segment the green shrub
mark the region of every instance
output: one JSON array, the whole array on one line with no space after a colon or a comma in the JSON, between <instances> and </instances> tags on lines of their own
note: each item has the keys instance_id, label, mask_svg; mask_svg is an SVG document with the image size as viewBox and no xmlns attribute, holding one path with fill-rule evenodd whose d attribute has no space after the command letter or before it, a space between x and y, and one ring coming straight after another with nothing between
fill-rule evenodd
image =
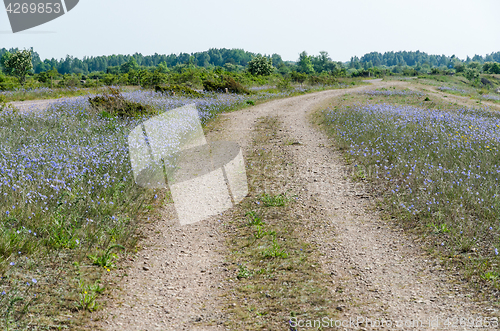
<instances>
[{"instance_id":1,"label":"green shrub","mask_svg":"<svg viewBox=\"0 0 500 331\"><path fill-rule=\"evenodd\" d=\"M0 95L0 111L4 110L6 107L7 106L6 101L6 97L4 95Z\"/></svg>"},{"instance_id":2,"label":"green shrub","mask_svg":"<svg viewBox=\"0 0 500 331\"><path fill-rule=\"evenodd\" d=\"M251 60L248 64L248 71L253 75L257 75L268 76L272 74L274 70L274 68L272 64L272 60L259 54Z\"/></svg>"},{"instance_id":3,"label":"green shrub","mask_svg":"<svg viewBox=\"0 0 500 331\"><path fill-rule=\"evenodd\" d=\"M185 96L192 97L196 98L203 97L203 94L192 89L188 87L179 85L170 85L162 86L156 85L155 87L155 91L158 92L165 94L171 95L172 94Z\"/></svg>"},{"instance_id":4,"label":"green shrub","mask_svg":"<svg viewBox=\"0 0 500 331\"><path fill-rule=\"evenodd\" d=\"M228 90L228 92L240 94L250 94L250 92L243 86L239 83L235 81L232 77L224 76L222 82L218 82L210 80L204 80L203 85L205 91L222 93Z\"/></svg>"},{"instance_id":5,"label":"green shrub","mask_svg":"<svg viewBox=\"0 0 500 331\"><path fill-rule=\"evenodd\" d=\"M294 71L290 73L290 77L293 82L296 82L302 84L308 77L308 75L307 74Z\"/></svg>"},{"instance_id":6,"label":"green shrub","mask_svg":"<svg viewBox=\"0 0 500 331\"><path fill-rule=\"evenodd\" d=\"M143 105L143 104L126 100L118 90L114 88L108 87L108 93L104 93L103 95L93 97L89 97L89 102L92 108L101 113L105 112L112 115L124 118L127 117L137 117L155 113L153 108L149 105Z\"/></svg>"},{"instance_id":7,"label":"green shrub","mask_svg":"<svg viewBox=\"0 0 500 331\"><path fill-rule=\"evenodd\" d=\"M287 90L291 88L290 79L286 78L284 78L278 82L276 87L281 90Z\"/></svg>"}]
</instances>

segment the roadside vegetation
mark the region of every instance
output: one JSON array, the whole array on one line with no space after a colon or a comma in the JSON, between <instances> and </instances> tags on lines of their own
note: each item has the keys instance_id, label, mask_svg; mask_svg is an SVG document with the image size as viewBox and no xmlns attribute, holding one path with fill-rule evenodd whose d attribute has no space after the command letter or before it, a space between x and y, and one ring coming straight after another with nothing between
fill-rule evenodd
<instances>
[{"instance_id":1,"label":"roadside vegetation","mask_svg":"<svg viewBox=\"0 0 500 331\"><path fill-rule=\"evenodd\" d=\"M346 161L358 169L353 180L368 182L374 195L382 196L379 207L387 217L415 235L429 251L447 263L450 268L456 270L488 300L500 287L500 228L498 222L500 215L500 196L498 179L500 172L499 154L500 144L500 114L483 107L470 108L451 103L444 102L438 97L414 91L392 88L367 91L356 95L347 95L332 102L331 107L320 112L316 118L344 154Z\"/></svg>"}]
</instances>

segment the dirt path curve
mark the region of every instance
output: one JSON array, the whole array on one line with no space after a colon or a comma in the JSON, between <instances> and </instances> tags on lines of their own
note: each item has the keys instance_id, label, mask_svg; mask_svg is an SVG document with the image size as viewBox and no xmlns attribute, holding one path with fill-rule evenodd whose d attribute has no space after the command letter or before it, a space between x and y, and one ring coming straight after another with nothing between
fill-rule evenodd
<instances>
[{"instance_id":1,"label":"dirt path curve","mask_svg":"<svg viewBox=\"0 0 500 331\"><path fill-rule=\"evenodd\" d=\"M274 101L232 113L221 115L222 129L209 134L208 140L235 140L245 149L250 147L252 132L257 119L264 116L276 116L283 124L283 130L302 145L293 146L293 159L299 170L296 176L290 179L318 201L317 209L336 229L338 236L334 245L330 244L332 238L323 238L320 232L315 239L320 243L323 259L323 266L332 276L337 290L335 299L342 302L337 319L344 320L363 318L392 321L395 330L396 320L422 324L417 327L400 327L396 329L413 330L453 329L443 325L446 318L492 317L495 312L473 302L466 297L467 288L449 277L436 262L424 259L422 250L401 232L382 222L375 213L368 213L366 208L371 202L369 196L357 194L353 183L345 178L346 169L340 154L327 146L331 144L326 137L310 124L307 114L322 105L326 105L331 98L373 87L369 86L343 90L332 90ZM221 228L217 217L194 225L180 227L176 222L174 210L168 206L146 230L145 248L136 254L125 269L126 274L117 284L122 289L114 293L113 303L107 307L97 327L107 330L224 330L220 295L224 293L228 271L224 262L224 238L219 232ZM373 329L365 323L345 329ZM391 86L395 83L374 81L376 87ZM429 323L441 323L437 328Z\"/></svg>"},{"instance_id":2,"label":"dirt path curve","mask_svg":"<svg viewBox=\"0 0 500 331\"><path fill-rule=\"evenodd\" d=\"M48 108L53 104L61 102L61 101L71 99L75 99L73 98L61 98L59 99L50 99L36 100L20 101L10 102L9 104L13 106L22 111L42 111L47 109Z\"/></svg>"}]
</instances>

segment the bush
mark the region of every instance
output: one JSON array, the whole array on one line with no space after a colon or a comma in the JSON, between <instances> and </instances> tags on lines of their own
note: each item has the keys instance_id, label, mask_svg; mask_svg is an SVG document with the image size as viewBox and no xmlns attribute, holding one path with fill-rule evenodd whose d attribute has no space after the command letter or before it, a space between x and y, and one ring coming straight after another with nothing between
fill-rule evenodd
<instances>
[{"instance_id":1,"label":"bush","mask_svg":"<svg viewBox=\"0 0 500 331\"><path fill-rule=\"evenodd\" d=\"M313 76L311 75L307 80L310 85L326 85L326 81L323 77L317 76Z\"/></svg>"},{"instance_id":2,"label":"bush","mask_svg":"<svg viewBox=\"0 0 500 331\"><path fill-rule=\"evenodd\" d=\"M261 55L258 55L252 59L248 64L248 71L253 75L257 75L268 76L272 74L274 70L274 68L272 64L272 60Z\"/></svg>"},{"instance_id":3,"label":"bush","mask_svg":"<svg viewBox=\"0 0 500 331\"><path fill-rule=\"evenodd\" d=\"M284 78L283 79L279 81L276 87L281 90L287 90L291 88L290 79Z\"/></svg>"},{"instance_id":4,"label":"bush","mask_svg":"<svg viewBox=\"0 0 500 331\"><path fill-rule=\"evenodd\" d=\"M476 85L477 85L480 80L480 73L478 69L472 68L466 68L464 72L464 76L468 79L471 84Z\"/></svg>"},{"instance_id":5,"label":"bush","mask_svg":"<svg viewBox=\"0 0 500 331\"><path fill-rule=\"evenodd\" d=\"M290 73L290 77L293 82L296 82L301 84L308 78L307 74L294 71Z\"/></svg>"},{"instance_id":6,"label":"bush","mask_svg":"<svg viewBox=\"0 0 500 331\"><path fill-rule=\"evenodd\" d=\"M7 90L12 90L16 88L19 88L20 86L18 82L15 78L7 76L5 76L0 73L0 91Z\"/></svg>"},{"instance_id":7,"label":"bush","mask_svg":"<svg viewBox=\"0 0 500 331\"><path fill-rule=\"evenodd\" d=\"M118 89L108 87L108 93L94 97L89 97L89 102L92 108L104 115L105 117L116 116L124 118L127 117L138 117L155 113L153 108L149 105L144 105L140 103L129 101L125 99Z\"/></svg>"},{"instance_id":8,"label":"bush","mask_svg":"<svg viewBox=\"0 0 500 331\"><path fill-rule=\"evenodd\" d=\"M155 91L158 92L165 94L171 95L172 94L186 96L196 98L203 97L203 94L192 89L188 87L179 85L170 85L162 86L156 85L155 87Z\"/></svg>"},{"instance_id":9,"label":"bush","mask_svg":"<svg viewBox=\"0 0 500 331\"><path fill-rule=\"evenodd\" d=\"M489 80L483 77L482 79L481 77L481 83L486 86L488 85L493 86L493 83Z\"/></svg>"},{"instance_id":10,"label":"bush","mask_svg":"<svg viewBox=\"0 0 500 331\"><path fill-rule=\"evenodd\" d=\"M204 80L203 85L205 91L213 92L217 92L221 93L224 92L227 88L228 92L240 94L250 94L250 92L243 86L239 83L235 81L232 77L224 76L222 82L218 82L210 80Z\"/></svg>"},{"instance_id":11,"label":"bush","mask_svg":"<svg viewBox=\"0 0 500 331\"><path fill-rule=\"evenodd\" d=\"M6 98L5 96L1 95L0 96L0 111L2 111L7 107Z\"/></svg>"},{"instance_id":12,"label":"bush","mask_svg":"<svg viewBox=\"0 0 500 331\"><path fill-rule=\"evenodd\" d=\"M488 62L483 65L483 68L484 72L492 74L500 74L500 63L492 62Z\"/></svg>"}]
</instances>

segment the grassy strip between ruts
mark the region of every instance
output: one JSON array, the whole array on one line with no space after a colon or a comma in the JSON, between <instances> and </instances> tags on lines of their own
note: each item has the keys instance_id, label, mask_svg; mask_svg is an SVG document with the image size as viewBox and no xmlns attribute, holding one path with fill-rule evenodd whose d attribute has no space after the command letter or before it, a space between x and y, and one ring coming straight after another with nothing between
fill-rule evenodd
<instances>
[{"instance_id":1,"label":"grassy strip between ruts","mask_svg":"<svg viewBox=\"0 0 500 331\"><path fill-rule=\"evenodd\" d=\"M483 109L472 109L445 102L436 97L406 90L386 89L347 96L333 100L329 108L318 113L316 120L336 142L349 164L356 164L358 171L352 180L363 181L382 194L384 198L380 206L387 216L416 236L416 240L424 242L424 247L445 263L454 273L459 274L475 288L479 299L491 302L498 301L498 290L500 286L499 250L500 246L500 201L498 180L500 171L498 154L500 147L500 114Z\"/></svg>"},{"instance_id":2,"label":"grassy strip between ruts","mask_svg":"<svg viewBox=\"0 0 500 331\"><path fill-rule=\"evenodd\" d=\"M279 124L274 117L261 118L257 124L252 149L247 156L247 173L251 194L230 214L231 221L226 221L229 252L229 260L235 267L226 296L229 316L228 327L234 330L296 330L289 322L295 317L305 320L335 317L335 305L332 299L330 275L324 273L319 262L319 253L314 243L308 241L314 231L315 215L297 200L299 192L292 192L297 189L284 187L291 182L295 170L290 155L286 153L286 137L280 137Z\"/></svg>"}]
</instances>

